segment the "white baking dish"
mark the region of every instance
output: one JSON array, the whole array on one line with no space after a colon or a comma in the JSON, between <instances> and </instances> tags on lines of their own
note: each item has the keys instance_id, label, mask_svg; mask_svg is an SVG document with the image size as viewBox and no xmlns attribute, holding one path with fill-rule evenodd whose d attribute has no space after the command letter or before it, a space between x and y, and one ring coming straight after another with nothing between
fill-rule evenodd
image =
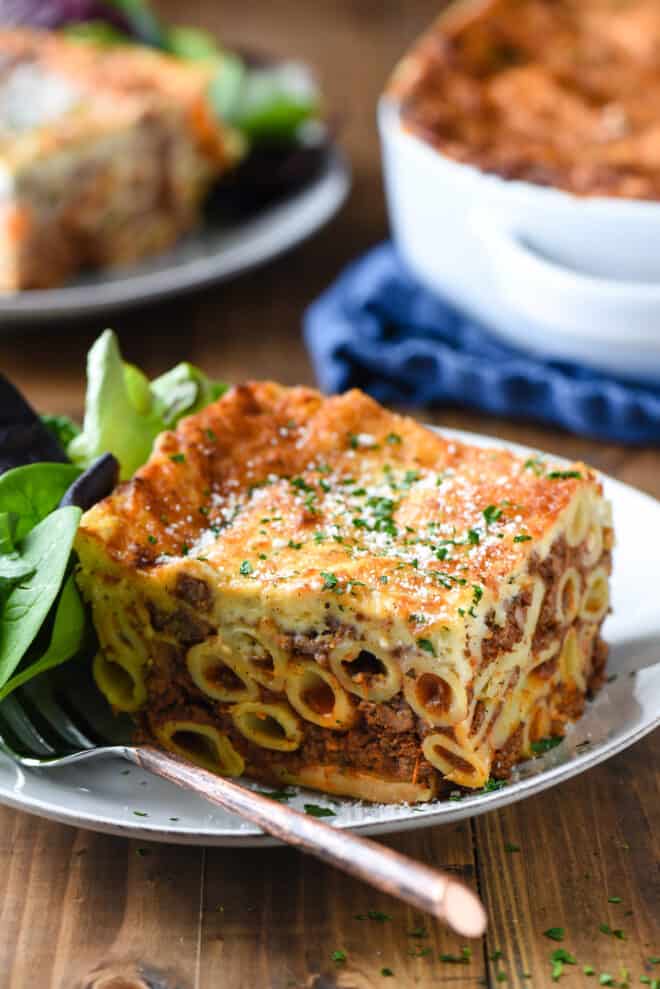
<instances>
[{"instance_id":1,"label":"white baking dish","mask_svg":"<svg viewBox=\"0 0 660 989\"><path fill-rule=\"evenodd\" d=\"M555 358L576 361L624 377L660 384L660 203L609 198L581 198L558 190L517 181L508 181L454 161L403 128L396 101L383 96L378 109L388 205L393 235L404 261L423 284L458 305L511 344Z\"/></svg>"}]
</instances>

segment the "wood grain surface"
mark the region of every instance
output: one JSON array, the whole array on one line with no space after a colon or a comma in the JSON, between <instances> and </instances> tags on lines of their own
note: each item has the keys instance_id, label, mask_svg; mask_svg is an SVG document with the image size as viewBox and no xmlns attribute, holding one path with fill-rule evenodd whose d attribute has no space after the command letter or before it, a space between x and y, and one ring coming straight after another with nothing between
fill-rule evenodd
<instances>
[{"instance_id":1,"label":"wood grain surface","mask_svg":"<svg viewBox=\"0 0 660 989\"><path fill-rule=\"evenodd\" d=\"M423 861L452 870L478 888L488 907L491 930L462 963L441 960L441 955L459 957L465 943L426 917L291 849L207 849L152 845L77 830L0 808L0 989L366 989L495 986L542 989L598 986L603 972L619 987L660 977L660 925L658 865L660 739L657 734L605 764L538 797L473 821L388 838L385 843ZM270 377L289 383L314 381L299 332L304 307L358 253L387 235L373 106L393 61L436 12L436 0L264 0L252 4L234 0L160 0L165 16L206 25L231 42L303 57L316 66L354 168L354 188L347 208L322 232L290 255L234 282L157 307L119 314L112 321L127 356L154 375L184 358L202 365L211 374L231 379ZM84 354L101 327L97 322L19 331L0 337L0 365L42 410L81 414ZM590 463L660 497L660 452L592 442L535 425L488 418L458 408L415 411L423 419L500 436ZM576 958L553 982L550 955L560 947ZM563 927L565 940L556 943L542 932ZM601 923L624 933L622 938L599 931ZM334 951L345 951L346 961L332 961Z\"/></svg>"}]
</instances>

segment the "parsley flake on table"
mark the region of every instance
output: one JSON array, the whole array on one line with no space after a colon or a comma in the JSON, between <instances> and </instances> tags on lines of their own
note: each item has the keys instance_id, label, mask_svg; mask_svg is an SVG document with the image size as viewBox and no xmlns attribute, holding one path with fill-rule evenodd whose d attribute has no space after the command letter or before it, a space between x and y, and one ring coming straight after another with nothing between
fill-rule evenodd
<instances>
[{"instance_id":1,"label":"parsley flake on table","mask_svg":"<svg viewBox=\"0 0 660 989\"><path fill-rule=\"evenodd\" d=\"M346 952L342 950L336 950L332 952L331 957L332 961L339 964L345 962L347 958Z\"/></svg>"},{"instance_id":2,"label":"parsley flake on table","mask_svg":"<svg viewBox=\"0 0 660 989\"><path fill-rule=\"evenodd\" d=\"M610 896L612 897L608 897L608 902L614 904L618 904L622 903L622 898L617 896Z\"/></svg>"},{"instance_id":3,"label":"parsley flake on table","mask_svg":"<svg viewBox=\"0 0 660 989\"><path fill-rule=\"evenodd\" d=\"M420 938L426 938L429 936L427 928L421 927L416 927L407 932L407 937Z\"/></svg>"},{"instance_id":4,"label":"parsley flake on table","mask_svg":"<svg viewBox=\"0 0 660 989\"><path fill-rule=\"evenodd\" d=\"M553 927L544 931L543 935L548 938L555 941L562 941L565 936L565 929L560 927Z\"/></svg>"},{"instance_id":5,"label":"parsley flake on table","mask_svg":"<svg viewBox=\"0 0 660 989\"><path fill-rule=\"evenodd\" d=\"M441 962L453 964L467 964L471 961L472 955L471 948L466 946L461 948L461 954L457 955L449 953L442 953L438 956Z\"/></svg>"},{"instance_id":6,"label":"parsley flake on table","mask_svg":"<svg viewBox=\"0 0 660 989\"><path fill-rule=\"evenodd\" d=\"M520 846L509 842L504 842L504 848L505 852L510 853L520 852Z\"/></svg>"},{"instance_id":7,"label":"parsley flake on table","mask_svg":"<svg viewBox=\"0 0 660 989\"><path fill-rule=\"evenodd\" d=\"M383 923L392 920L391 916L379 910L368 910L366 914L361 914L355 915L355 919L362 920L372 920Z\"/></svg>"},{"instance_id":8,"label":"parsley flake on table","mask_svg":"<svg viewBox=\"0 0 660 989\"><path fill-rule=\"evenodd\" d=\"M381 975L385 977L393 977L394 973L392 969L385 967L381 969Z\"/></svg>"}]
</instances>

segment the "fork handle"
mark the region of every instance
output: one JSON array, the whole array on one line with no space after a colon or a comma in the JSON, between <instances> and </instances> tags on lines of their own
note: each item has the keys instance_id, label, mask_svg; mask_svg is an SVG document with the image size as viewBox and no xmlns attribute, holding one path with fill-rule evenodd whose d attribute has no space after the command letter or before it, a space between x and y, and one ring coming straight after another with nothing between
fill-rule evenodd
<instances>
[{"instance_id":1,"label":"fork handle","mask_svg":"<svg viewBox=\"0 0 660 989\"><path fill-rule=\"evenodd\" d=\"M470 888L450 874L429 867L375 842L346 830L339 829L192 764L170 753L146 745L127 750L126 755L143 768L255 824L273 836L332 865L409 904L438 918L465 937L478 937L485 931L486 914L479 898Z\"/></svg>"}]
</instances>

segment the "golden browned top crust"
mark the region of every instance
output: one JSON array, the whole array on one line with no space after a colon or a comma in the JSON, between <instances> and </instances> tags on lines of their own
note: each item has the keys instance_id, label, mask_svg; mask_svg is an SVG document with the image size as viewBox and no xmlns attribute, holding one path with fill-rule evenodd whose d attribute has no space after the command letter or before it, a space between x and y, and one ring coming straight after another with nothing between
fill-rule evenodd
<instances>
[{"instance_id":1,"label":"golden browned top crust","mask_svg":"<svg viewBox=\"0 0 660 989\"><path fill-rule=\"evenodd\" d=\"M580 195L601 195L645 199L660 199L660 123L656 109L660 96L660 4L654 0L463 0L444 15L396 69L390 91L401 101L404 124L450 157L508 178L555 186Z\"/></svg>"},{"instance_id":2,"label":"golden browned top crust","mask_svg":"<svg viewBox=\"0 0 660 989\"><path fill-rule=\"evenodd\" d=\"M236 586L255 581L269 587L288 585L298 593L328 588L382 593L413 612L423 600L438 603L461 587L470 596L475 583L494 590L505 576L527 566L531 554L553 539L558 519L582 488L601 491L594 474L585 465L556 469L538 459L526 460L504 450L472 447L443 437L408 418L390 413L358 390L326 399L314 390L264 382L243 384L158 439L150 460L135 476L83 516L78 543L88 560L153 576L176 559L202 559L221 584Z\"/></svg>"}]
</instances>

